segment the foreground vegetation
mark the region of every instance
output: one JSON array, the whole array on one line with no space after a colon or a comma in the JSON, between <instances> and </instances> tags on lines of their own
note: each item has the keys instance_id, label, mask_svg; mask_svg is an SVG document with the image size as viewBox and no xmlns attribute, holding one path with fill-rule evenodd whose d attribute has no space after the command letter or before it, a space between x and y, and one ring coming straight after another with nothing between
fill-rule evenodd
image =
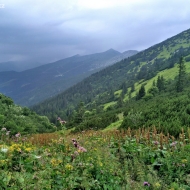
<instances>
[{"instance_id":1,"label":"foreground vegetation","mask_svg":"<svg viewBox=\"0 0 190 190\"><path fill-rule=\"evenodd\" d=\"M9 131L10 135L13 135L17 133L25 134L51 132L55 131L52 124L50 123L48 118L45 116L41 116L37 115L34 111L32 111L28 108L15 105L12 99L0 93L0 127L5 127Z\"/></svg>"},{"instance_id":2,"label":"foreground vegetation","mask_svg":"<svg viewBox=\"0 0 190 190\"><path fill-rule=\"evenodd\" d=\"M186 134L182 131L177 139L169 135L163 135L163 133L158 133L155 127L151 129L144 129L120 131L117 130L104 132L98 131L83 131L82 133L72 134L58 133L42 134L25 137L17 133L15 137L9 138L6 128L1 128L0 155L0 185L1 189L19 190L36 189L64 189L68 190L77 189L93 190L98 189L112 190L141 189L155 189L159 190L164 189L190 189L190 160L189 156L190 148L190 131Z\"/></svg>"}]
</instances>

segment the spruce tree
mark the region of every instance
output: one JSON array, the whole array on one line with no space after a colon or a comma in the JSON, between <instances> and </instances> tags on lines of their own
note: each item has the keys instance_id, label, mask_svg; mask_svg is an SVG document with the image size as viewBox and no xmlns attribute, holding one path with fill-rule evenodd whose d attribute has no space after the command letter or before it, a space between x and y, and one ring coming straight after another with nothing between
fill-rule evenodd
<instances>
[{"instance_id":1,"label":"spruce tree","mask_svg":"<svg viewBox=\"0 0 190 190\"><path fill-rule=\"evenodd\" d=\"M145 96L146 93L144 85L143 84L139 90L138 95L137 93L136 99L138 100Z\"/></svg>"},{"instance_id":2,"label":"spruce tree","mask_svg":"<svg viewBox=\"0 0 190 190\"><path fill-rule=\"evenodd\" d=\"M121 86L123 96L124 95L126 94L128 90L127 87L126 82L123 82Z\"/></svg>"},{"instance_id":3,"label":"spruce tree","mask_svg":"<svg viewBox=\"0 0 190 190\"><path fill-rule=\"evenodd\" d=\"M185 61L183 56L181 56L179 60L178 66L179 70L178 72L178 76L176 88L177 92L182 92L184 88L185 83L186 73Z\"/></svg>"},{"instance_id":4,"label":"spruce tree","mask_svg":"<svg viewBox=\"0 0 190 190\"><path fill-rule=\"evenodd\" d=\"M156 85L159 91L159 92L163 90L164 90L164 80L163 76L160 77L159 75L157 79L157 84Z\"/></svg>"}]
</instances>

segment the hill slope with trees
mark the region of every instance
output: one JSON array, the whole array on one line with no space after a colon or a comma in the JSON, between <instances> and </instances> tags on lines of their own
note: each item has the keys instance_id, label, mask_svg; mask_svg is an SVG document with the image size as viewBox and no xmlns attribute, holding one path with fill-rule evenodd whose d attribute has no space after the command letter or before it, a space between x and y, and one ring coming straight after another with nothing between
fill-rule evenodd
<instances>
[{"instance_id":1,"label":"hill slope with trees","mask_svg":"<svg viewBox=\"0 0 190 190\"><path fill-rule=\"evenodd\" d=\"M31 108L40 114L48 116L52 122L56 123L56 118L59 116L73 122L70 126L78 126L82 119L79 120L75 119L81 115L82 118L87 115L92 121L94 121L86 125L93 127L92 123L98 121L98 117L104 124L104 128L106 122L99 114L106 115L104 114L110 115L114 112L121 113L122 106L127 107L130 102L135 101L138 106L140 101L148 101L152 99L157 95L162 96L161 94L164 93L163 97L171 96L170 92L176 92L176 76L178 76L178 65L180 57L183 55L186 67L186 72L189 73L190 69L189 63L190 59L190 30L187 30L179 34L147 49L127 59L121 61L94 74L75 85L64 92ZM85 115L79 114L79 107L81 100L84 104L83 108ZM108 103L107 109L104 109ZM155 82L158 85L155 87ZM108 116L103 117L107 118Z\"/></svg>"},{"instance_id":2,"label":"hill slope with trees","mask_svg":"<svg viewBox=\"0 0 190 190\"><path fill-rule=\"evenodd\" d=\"M50 123L48 118L45 116L41 116L37 115L34 111L32 111L28 108L15 105L12 99L3 95L4 94L0 94L0 127L2 128L6 128L8 132L9 131L10 131L10 135L13 135L17 133L24 134L32 133L36 133L51 132L55 131L52 124Z\"/></svg>"}]
</instances>

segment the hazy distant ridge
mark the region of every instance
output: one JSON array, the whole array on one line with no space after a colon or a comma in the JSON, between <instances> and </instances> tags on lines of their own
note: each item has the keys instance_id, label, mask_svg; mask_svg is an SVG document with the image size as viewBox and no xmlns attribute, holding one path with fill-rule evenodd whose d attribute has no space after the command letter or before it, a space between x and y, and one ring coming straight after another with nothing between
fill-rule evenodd
<instances>
[{"instance_id":1,"label":"hazy distant ridge","mask_svg":"<svg viewBox=\"0 0 190 190\"><path fill-rule=\"evenodd\" d=\"M37 103L55 95L63 91L68 88L77 83L86 77L102 69L107 66L114 64L114 63L137 53L137 51L132 51L121 53L112 49L108 49L110 50L104 52L88 55L81 56L77 55L67 58L51 63L46 64L35 68L26 70L21 72L9 71L0 73L0 92L12 98L18 104L28 106ZM10 67L10 71L14 69ZM11 64L10 62L6 64Z\"/></svg>"}]
</instances>

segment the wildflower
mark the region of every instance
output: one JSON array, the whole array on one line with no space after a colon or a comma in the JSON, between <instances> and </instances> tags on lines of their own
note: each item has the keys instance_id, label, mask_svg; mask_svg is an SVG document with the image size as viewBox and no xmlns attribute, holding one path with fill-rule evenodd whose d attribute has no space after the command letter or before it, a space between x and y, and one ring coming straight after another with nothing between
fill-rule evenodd
<instances>
[{"instance_id":1,"label":"wildflower","mask_svg":"<svg viewBox=\"0 0 190 190\"><path fill-rule=\"evenodd\" d=\"M6 133L7 137L10 133L10 131L7 131Z\"/></svg>"},{"instance_id":2,"label":"wildflower","mask_svg":"<svg viewBox=\"0 0 190 190\"><path fill-rule=\"evenodd\" d=\"M87 151L84 147L80 146L76 140L77 139L72 139L73 143L73 144L77 149L78 147L78 152L87 152Z\"/></svg>"},{"instance_id":3,"label":"wildflower","mask_svg":"<svg viewBox=\"0 0 190 190\"><path fill-rule=\"evenodd\" d=\"M143 184L145 186L150 186L150 184L149 183L145 181Z\"/></svg>"},{"instance_id":4,"label":"wildflower","mask_svg":"<svg viewBox=\"0 0 190 190\"><path fill-rule=\"evenodd\" d=\"M29 147L28 147L24 149L26 150L25 151L29 152L33 149Z\"/></svg>"},{"instance_id":5,"label":"wildflower","mask_svg":"<svg viewBox=\"0 0 190 190\"><path fill-rule=\"evenodd\" d=\"M58 159L53 158L51 161L52 166L58 166L61 162L62 164L62 161Z\"/></svg>"},{"instance_id":6,"label":"wildflower","mask_svg":"<svg viewBox=\"0 0 190 190\"><path fill-rule=\"evenodd\" d=\"M2 166L7 165L5 164L9 161L6 159L4 160L0 160L0 166Z\"/></svg>"},{"instance_id":7,"label":"wildflower","mask_svg":"<svg viewBox=\"0 0 190 190\"><path fill-rule=\"evenodd\" d=\"M75 142L73 142L73 145L76 147L79 145Z\"/></svg>"},{"instance_id":8,"label":"wildflower","mask_svg":"<svg viewBox=\"0 0 190 190\"><path fill-rule=\"evenodd\" d=\"M87 150L83 147L79 146L78 149L79 152L87 152Z\"/></svg>"},{"instance_id":9,"label":"wildflower","mask_svg":"<svg viewBox=\"0 0 190 190\"><path fill-rule=\"evenodd\" d=\"M9 149L10 151L11 152L16 151L21 152L22 145L20 144L12 144Z\"/></svg>"},{"instance_id":10,"label":"wildflower","mask_svg":"<svg viewBox=\"0 0 190 190\"><path fill-rule=\"evenodd\" d=\"M61 124L65 124L67 122L63 120L60 121Z\"/></svg>"},{"instance_id":11,"label":"wildflower","mask_svg":"<svg viewBox=\"0 0 190 190\"><path fill-rule=\"evenodd\" d=\"M180 162L184 163L187 163L187 159L184 159Z\"/></svg>"},{"instance_id":12,"label":"wildflower","mask_svg":"<svg viewBox=\"0 0 190 190\"><path fill-rule=\"evenodd\" d=\"M68 170L73 170L73 166L70 164L66 164L65 168Z\"/></svg>"},{"instance_id":13,"label":"wildflower","mask_svg":"<svg viewBox=\"0 0 190 190\"><path fill-rule=\"evenodd\" d=\"M2 152L6 153L8 150L8 148L1 148L1 152Z\"/></svg>"},{"instance_id":14,"label":"wildflower","mask_svg":"<svg viewBox=\"0 0 190 190\"><path fill-rule=\"evenodd\" d=\"M34 157L37 159L40 159L42 157L40 156L35 155Z\"/></svg>"},{"instance_id":15,"label":"wildflower","mask_svg":"<svg viewBox=\"0 0 190 190\"><path fill-rule=\"evenodd\" d=\"M66 122L67 121L63 120L59 117L58 116L57 121L58 119L61 124L65 124Z\"/></svg>"},{"instance_id":16,"label":"wildflower","mask_svg":"<svg viewBox=\"0 0 190 190\"><path fill-rule=\"evenodd\" d=\"M6 131L7 130L4 126L1 130L2 131Z\"/></svg>"},{"instance_id":17,"label":"wildflower","mask_svg":"<svg viewBox=\"0 0 190 190\"><path fill-rule=\"evenodd\" d=\"M18 133L14 136L18 138L22 135L19 133Z\"/></svg>"},{"instance_id":18,"label":"wildflower","mask_svg":"<svg viewBox=\"0 0 190 190\"><path fill-rule=\"evenodd\" d=\"M160 143L157 141L153 141L154 146L155 145L158 145Z\"/></svg>"},{"instance_id":19,"label":"wildflower","mask_svg":"<svg viewBox=\"0 0 190 190\"><path fill-rule=\"evenodd\" d=\"M158 183L155 183L155 187L159 188L161 186L160 183L156 182Z\"/></svg>"},{"instance_id":20,"label":"wildflower","mask_svg":"<svg viewBox=\"0 0 190 190\"><path fill-rule=\"evenodd\" d=\"M177 143L176 140L174 143L173 141L170 145L170 146L175 147Z\"/></svg>"}]
</instances>

